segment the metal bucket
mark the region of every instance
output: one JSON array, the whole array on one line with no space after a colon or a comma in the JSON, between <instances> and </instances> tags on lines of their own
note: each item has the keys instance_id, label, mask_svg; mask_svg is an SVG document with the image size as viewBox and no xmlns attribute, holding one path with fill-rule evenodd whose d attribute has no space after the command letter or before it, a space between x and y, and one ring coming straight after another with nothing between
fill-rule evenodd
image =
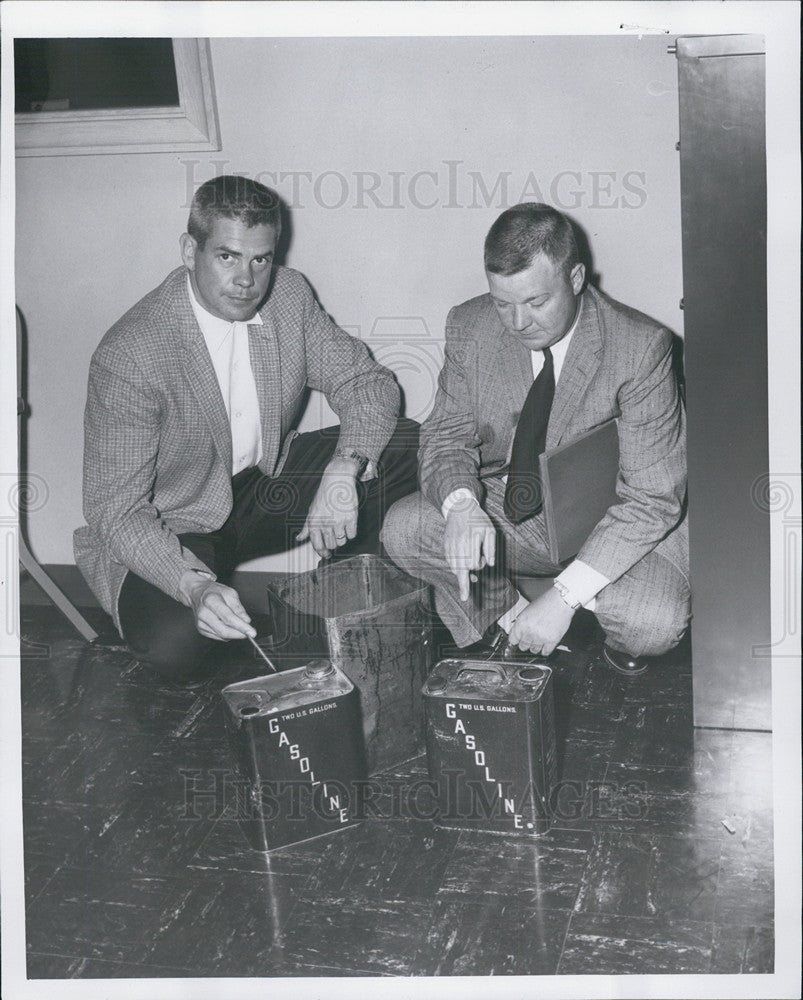
<instances>
[{"instance_id":1,"label":"metal bucket","mask_svg":"<svg viewBox=\"0 0 803 1000\"><path fill-rule=\"evenodd\" d=\"M352 681L359 692L369 773L388 768L424 751L423 706L421 688L431 666L431 616L429 588L374 555L360 555L342 561L325 563L311 572L285 576L269 584L268 591L274 622L274 643L278 651L305 659L325 656Z\"/></svg>"}]
</instances>

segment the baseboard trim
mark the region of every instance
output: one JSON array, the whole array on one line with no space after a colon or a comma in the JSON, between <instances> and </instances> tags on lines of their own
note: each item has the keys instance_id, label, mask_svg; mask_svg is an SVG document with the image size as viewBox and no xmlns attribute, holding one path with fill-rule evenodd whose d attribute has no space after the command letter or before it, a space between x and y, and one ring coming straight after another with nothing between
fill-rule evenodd
<instances>
[{"instance_id":1,"label":"baseboard trim","mask_svg":"<svg viewBox=\"0 0 803 1000\"><path fill-rule=\"evenodd\" d=\"M98 608L100 605L75 564L45 564L41 566L76 608ZM247 605L256 612L268 612L267 586L273 580L280 578L286 574L261 571L236 571L231 582ZM48 597L28 574L22 571L20 577L20 605L48 605L50 601Z\"/></svg>"}]
</instances>

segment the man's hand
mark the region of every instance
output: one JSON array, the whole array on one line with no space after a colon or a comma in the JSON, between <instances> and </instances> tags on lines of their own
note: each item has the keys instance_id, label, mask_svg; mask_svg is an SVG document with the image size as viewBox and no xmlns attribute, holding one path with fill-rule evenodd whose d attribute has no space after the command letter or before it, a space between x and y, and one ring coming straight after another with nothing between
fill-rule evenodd
<instances>
[{"instance_id":1,"label":"man's hand","mask_svg":"<svg viewBox=\"0 0 803 1000\"><path fill-rule=\"evenodd\" d=\"M358 464L355 460L337 457L331 460L324 471L321 482L307 514L303 528L297 537L298 541L310 540L315 552L322 557L327 557L336 549L355 537L357 529L358 499L356 484Z\"/></svg>"},{"instance_id":2,"label":"man's hand","mask_svg":"<svg viewBox=\"0 0 803 1000\"><path fill-rule=\"evenodd\" d=\"M574 615L573 609L568 606L554 588L532 601L517 617L510 631L509 642L519 648L548 656L552 653L567 631Z\"/></svg>"},{"instance_id":3,"label":"man's hand","mask_svg":"<svg viewBox=\"0 0 803 1000\"><path fill-rule=\"evenodd\" d=\"M181 594L195 615L197 630L206 637L221 641L256 636L256 631L250 623L250 619L234 589L190 571L183 576L180 585Z\"/></svg>"},{"instance_id":4,"label":"man's hand","mask_svg":"<svg viewBox=\"0 0 803 1000\"><path fill-rule=\"evenodd\" d=\"M447 562L458 581L460 599L465 602L469 596L470 583L477 580L476 571L482 570L486 565L493 566L495 561L496 530L491 520L476 500L458 500L447 513L444 541L444 549Z\"/></svg>"}]
</instances>

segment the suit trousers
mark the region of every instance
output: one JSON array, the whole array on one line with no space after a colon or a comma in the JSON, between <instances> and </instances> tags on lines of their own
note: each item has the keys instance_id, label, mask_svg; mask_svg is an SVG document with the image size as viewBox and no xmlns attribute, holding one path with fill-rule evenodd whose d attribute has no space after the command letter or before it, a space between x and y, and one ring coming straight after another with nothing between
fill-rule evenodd
<instances>
[{"instance_id":1,"label":"suit trousers","mask_svg":"<svg viewBox=\"0 0 803 1000\"><path fill-rule=\"evenodd\" d=\"M514 582L517 576L556 576L563 567L550 561L543 514L516 525L510 524L503 510L505 486L500 477L482 480L487 493L483 507L497 529L496 565L479 571L477 583L472 583L468 600L461 602L456 579L445 559L444 548L445 521L440 511L419 492L404 498L388 512L381 536L387 553L401 569L433 586L436 611L460 648L479 640L487 629L515 604L519 596ZM663 554L661 543L617 580L605 587L597 596L595 612L610 646L631 655L657 655L677 645L690 621L690 587L685 570Z\"/></svg>"},{"instance_id":2,"label":"suit trousers","mask_svg":"<svg viewBox=\"0 0 803 1000\"><path fill-rule=\"evenodd\" d=\"M227 521L214 532L179 534L179 540L214 572L220 582L228 585L236 567L247 560L292 549L318 487L323 470L332 457L339 435L339 426L299 434L293 442L281 474L269 479L256 468L245 469L232 478L233 506ZM202 636L197 630L193 611L129 570L122 585L118 606L122 633L137 658L170 679L179 682L201 679L215 670L214 661L226 644ZM419 424L402 417L380 459L376 478L358 484L359 515L356 536L331 556L337 560L364 553L382 554L379 532L386 512L394 502L416 489Z\"/></svg>"}]
</instances>

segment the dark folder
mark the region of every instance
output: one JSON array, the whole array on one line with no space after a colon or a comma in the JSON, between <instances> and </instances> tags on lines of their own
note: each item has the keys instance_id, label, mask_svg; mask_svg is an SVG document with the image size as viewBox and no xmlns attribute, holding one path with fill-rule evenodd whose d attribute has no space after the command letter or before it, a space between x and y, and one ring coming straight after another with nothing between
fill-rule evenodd
<instances>
[{"instance_id":1,"label":"dark folder","mask_svg":"<svg viewBox=\"0 0 803 1000\"><path fill-rule=\"evenodd\" d=\"M575 556L591 532L610 506L618 502L616 487L619 465L619 446L616 420L612 419L575 439L543 453L539 458L542 483L543 503L550 557L556 563L561 563Z\"/></svg>"}]
</instances>

